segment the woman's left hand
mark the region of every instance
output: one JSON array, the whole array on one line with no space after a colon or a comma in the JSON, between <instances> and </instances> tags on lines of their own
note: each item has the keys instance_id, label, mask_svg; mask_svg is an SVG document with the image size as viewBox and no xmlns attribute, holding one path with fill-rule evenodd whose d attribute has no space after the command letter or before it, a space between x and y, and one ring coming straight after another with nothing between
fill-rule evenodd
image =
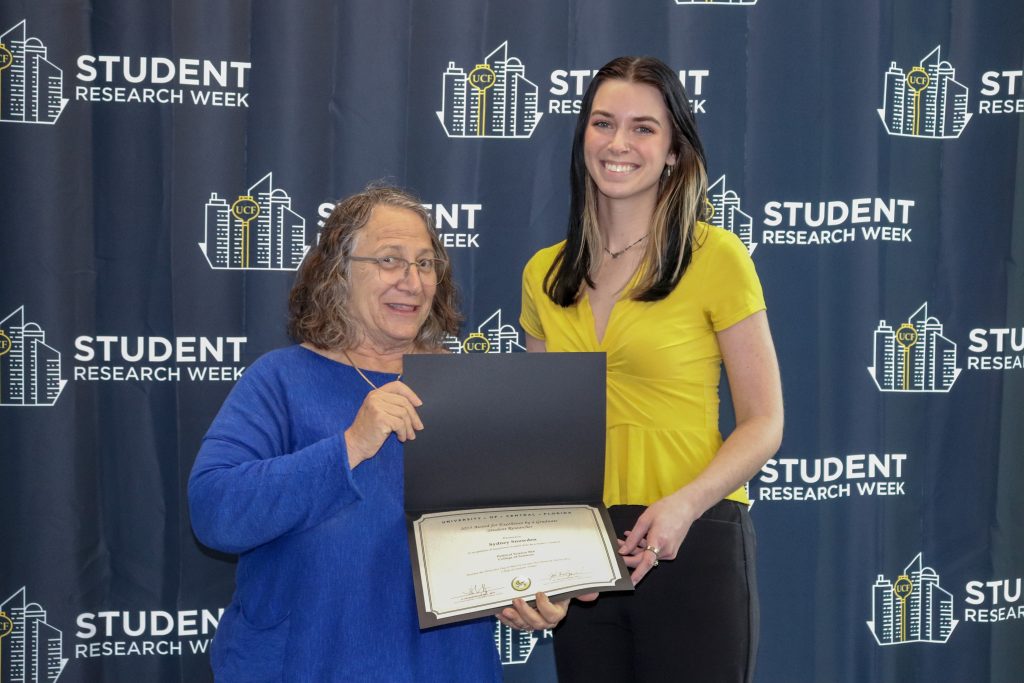
<instances>
[{"instance_id":1,"label":"woman's left hand","mask_svg":"<svg viewBox=\"0 0 1024 683\"><path fill-rule=\"evenodd\" d=\"M523 598L516 598L513 602L513 606L504 609L496 615L499 621L509 627L521 630L539 630L552 628L560 622L566 615L569 600L552 601L543 593L536 593L536 608L531 607Z\"/></svg>"},{"instance_id":2,"label":"woman's left hand","mask_svg":"<svg viewBox=\"0 0 1024 683\"><path fill-rule=\"evenodd\" d=\"M660 561L675 559L679 549L697 515L687 499L684 488L657 501L651 505L642 513L631 531L627 532L625 541L620 541L619 553L624 556L624 560L627 566L634 569L631 575L632 583L636 586L652 568Z\"/></svg>"}]
</instances>

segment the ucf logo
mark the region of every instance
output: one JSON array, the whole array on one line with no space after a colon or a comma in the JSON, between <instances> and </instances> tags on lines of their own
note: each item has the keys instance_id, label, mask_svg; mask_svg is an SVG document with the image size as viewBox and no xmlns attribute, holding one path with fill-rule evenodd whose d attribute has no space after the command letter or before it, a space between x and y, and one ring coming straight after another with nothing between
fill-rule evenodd
<instances>
[{"instance_id":1,"label":"ucf logo","mask_svg":"<svg viewBox=\"0 0 1024 683\"><path fill-rule=\"evenodd\" d=\"M884 76L885 82L882 108L877 111L889 135L941 139L958 138L972 115L968 110L969 88L955 80L955 70L950 63L942 58L941 46L937 46L906 72L893 60ZM939 102L938 111L928 115L929 103Z\"/></svg>"},{"instance_id":2,"label":"ucf logo","mask_svg":"<svg viewBox=\"0 0 1024 683\"><path fill-rule=\"evenodd\" d=\"M462 345L462 349L464 353L489 353L491 346L490 342L481 332L474 332L467 336Z\"/></svg>"},{"instance_id":3,"label":"ucf logo","mask_svg":"<svg viewBox=\"0 0 1024 683\"><path fill-rule=\"evenodd\" d=\"M496 78L494 70L488 64L477 65L468 75L467 80L472 87L480 91L484 91L494 85Z\"/></svg>"}]
</instances>

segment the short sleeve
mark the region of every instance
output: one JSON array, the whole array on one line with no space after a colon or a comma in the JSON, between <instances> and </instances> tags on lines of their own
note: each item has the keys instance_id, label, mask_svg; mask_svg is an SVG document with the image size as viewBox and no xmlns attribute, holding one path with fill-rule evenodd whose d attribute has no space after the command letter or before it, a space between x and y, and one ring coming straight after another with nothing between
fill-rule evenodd
<instances>
[{"instance_id":1,"label":"short sleeve","mask_svg":"<svg viewBox=\"0 0 1024 683\"><path fill-rule=\"evenodd\" d=\"M709 260L709 265L706 312L714 330L718 332L731 326L751 315L766 308L762 287L746 245L733 232L713 227L709 236L709 245L713 251Z\"/></svg>"},{"instance_id":2,"label":"short sleeve","mask_svg":"<svg viewBox=\"0 0 1024 683\"><path fill-rule=\"evenodd\" d=\"M540 272L542 251L533 256L524 268L522 282L522 303L521 307L520 324L525 332L536 339L542 340L546 339L537 303L540 297L546 296L543 290L543 283L544 273Z\"/></svg>"}]
</instances>

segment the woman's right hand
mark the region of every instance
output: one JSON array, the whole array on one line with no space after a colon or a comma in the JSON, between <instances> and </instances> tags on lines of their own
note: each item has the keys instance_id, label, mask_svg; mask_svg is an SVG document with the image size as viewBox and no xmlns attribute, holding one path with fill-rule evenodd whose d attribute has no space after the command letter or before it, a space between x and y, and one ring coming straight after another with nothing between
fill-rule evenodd
<instances>
[{"instance_id":1,"label":"woman's right hand","mask_svg":"<svg viewBox=\"0 0 1024 683\"><path fill-rule=\"evenodd\" d=\"M378 388L367 394L352 424L344 433L350 468L354 469L358 464L374 456L391 433L395 432L400 442L415 438L415 432L424 428L415 408L422 405L422 401L408 386L399 381L393 381Z\"/></svg>"}]
</instances>

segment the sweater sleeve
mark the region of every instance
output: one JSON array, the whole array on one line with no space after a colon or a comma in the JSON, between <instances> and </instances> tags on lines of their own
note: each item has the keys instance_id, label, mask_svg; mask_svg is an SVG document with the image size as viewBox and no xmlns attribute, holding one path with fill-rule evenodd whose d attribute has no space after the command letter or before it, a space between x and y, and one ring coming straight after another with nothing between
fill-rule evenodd
<instances>
[{"instance_id":1,"label":"sweater sleeve","mask_svg":"<svg viewBox=\"0 0 1024 683\"><path fill-rule=\"evenodd\" d=\"M349 504L362 498L353 480L342 430L292 452L288 452L289 430L288 411L297 407L289 405L281 383L258 362L249 368L229 395L204 438L190 476L188 490L192 525L197 538L209 547L226 552L240 554L287 534L311 528Z\"/></svg>"}]
</instances>

